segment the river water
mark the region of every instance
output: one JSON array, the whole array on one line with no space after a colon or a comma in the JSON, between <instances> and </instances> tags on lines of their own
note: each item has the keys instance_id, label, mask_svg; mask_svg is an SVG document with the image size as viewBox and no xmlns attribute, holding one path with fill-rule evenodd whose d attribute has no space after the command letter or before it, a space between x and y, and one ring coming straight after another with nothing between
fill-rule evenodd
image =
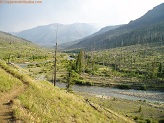
<instances>
[{"instance_id":1,"label":"river water","mask_svg":"<svg viewBox=\"0 0 164 123\"><path fill-rule=\"evenodd\" d=\"M82 92L90 93L93 94L97 95L106 96L110 98L111 97L124 99L133 100L140 100L145 101L143 100L150 102L157 102L164 103L164 92L152 91L133 90L125 90L112 88L106 87L89 86L84 86L74 85L72 89L75 91ZM66 87L66 83L62 83L58 82L57 83L56 85L61 88L65 88Z\"/></svg>"}]
</instances>

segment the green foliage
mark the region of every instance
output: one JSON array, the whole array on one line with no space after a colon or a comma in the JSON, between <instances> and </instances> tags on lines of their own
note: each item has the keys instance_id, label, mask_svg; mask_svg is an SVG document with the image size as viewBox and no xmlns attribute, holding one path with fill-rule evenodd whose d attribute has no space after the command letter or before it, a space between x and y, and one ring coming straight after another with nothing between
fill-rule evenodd
<instances>
[{"instance_id":1,"label":"green foliage","mask_svg":"<svg viewBox=\"0 0 164 123\"><path fill-rule=\"evenodd\" d=\"M30 68L34 67L34 64L28 64L27 67Z\"/></svg>"},{"instance_id":2,"label":"green foliage","mask_svg":"<svg viewBox=\"0 0 164 123\"><path fill-rule=\"evenodd\" d=\"M140 105L138 112L141 112L142 110L141 106Z\"/></svg>"},{"instance_id":3,"label":"green foliage","mask_svg":"<svg viewBox=\"0 0 164 123\"><path fill-rule=\"evenodd\" d=\"M82 62L83 58L83 53L81 49L77 57L76 64L76 69L77 73L81 74L80 73L82 72L83 68L83 60Z\"/></svg>"},{"instance_id":4,"label":"green foliage","mask_svg":"<svg viewBox=\"0 0 164 123\"><path fill-rule=\"evenodd\" d=\"M36 67L42 67L44 65L42 63L38 63L37 62Z\"/></svg>"},{"instance_id":5,"label":"green foliage","mask_svg":"<svg viewBox=\"0 0 164 123\"><path fill-rule=\"evenodd\" d=\"M22 60L25 61L33 60L31 61L42 59L47 59L48 57L52 57L52 54L50 52L51 50L46 49L36 45L31 42L21 38L13 36L9 34L2 32L0 32L0 58L6 60L7 62L20 61Z\"/></svg>"},{"instance_id":6,"label":"green foliage","mask_svg":"<svg viewBox=\"0 0 164 123\"><path fill-rule=\"evenodd\" d=\"M132 82L139 85L139 87L131 85L130 84L130 88L132 88L146 90L150 88L155 88L157 89L160 85L160 89L163 85L161 82L160 84L155 86L154 82L159 82L163 80L159 71L161 71L161 64L164 59L163 50L164 52L164 47L157 43L153 43L151 44L139 45L135 45L126 47L116 48L105 50L96 51L88 52L85 58L85 60L87 64L85 68L85 73L92 75L104 77L104 80L106 80L108 76L109 77L109 82L103 82L105 81L101 82L107 84L113 83L110 81L114 81L115 84L118 85L122 84L122 82L126 82L124 83L127 84ZM149 83L149 86L147 86L146 82L150 82ZM115 77L120 79L115 80ZM103 69L107 69L104 72ZM138 83L141 82L141 84Z\"/></svg>"},{"instance_id":7,"label":"green foliage","mask_svg":"<svg viewBox=\"0 0 164 123\"><path fill-rule=\"evenodd\" d=\"M0 84L1 82L0 87L0 93L3 92L9 91L22 85L22 82L8 73L7 72L0 68Z\"/></svg>"},{"instance_id":8,"label":"green foliage","mask_svg":"<svg viewBox=\"0 0 164 123\"><path fill-rule=\"evenodd\" d=\"M68 92L72 91L72 87L75 83L75 80L78 79L79 79L79 77L78 72L77 74L74 70L70 70L68 74L68 81L67 79L68 83L66 87L66 88Z\"/></svg>"},{"instance_id":9,"label":"green foliage","mask_svg":"<svg viewBox=\"0 0 164 123\"><path fill-rule=\"evenodd\" d=\"M68 73L67 82L68 83L66 87L66 88L68 92L72 91L72 87L75 83L75 80L78 79L79 79L79 74L75 72L76 68L75 66L75 62L71 60L70 59L67 69Z\"/></svg>"},{"instance_id":10,"label":"green foliage","mask_svg":"<svg viewBox=\"0 0 164 123\"><path fill-rule=\"evenodd\" d=\"M145 84L141 86L140 87L141 90L145 90L146 91L147 90L147 86Z\"/></svg>"},{"instance_id":11,"label":"green foliage","mask_svg":"<svg viewBox=\"0 0 164 123\"><path fill-rule=\"evenodd\" d=\"M130 86L126 84L122 84L117 86L119 87L117 88L122 89L130 89Z\"/></svg>"},{"instance_id":12,"label":"green foliage","mask_svg":"<svg viewBox=\"0 0 164 123\"><path fill-rule=\"evenodd\" d=\"M152 122L151 119L146 119L146 121L145 119L146 123L151 123Z\"/></svg>"},{"instance_id":13,"label":"green foliage","mask_svg":"<svg viewBox=\"0 0 164 123\"><path fill-rule=\"evenodd\" d=\"M161 62L160 62L158 70L158 72L157 76L161 78L163 78L164 76L164 69Z\"/></svg>"}]
</instances>

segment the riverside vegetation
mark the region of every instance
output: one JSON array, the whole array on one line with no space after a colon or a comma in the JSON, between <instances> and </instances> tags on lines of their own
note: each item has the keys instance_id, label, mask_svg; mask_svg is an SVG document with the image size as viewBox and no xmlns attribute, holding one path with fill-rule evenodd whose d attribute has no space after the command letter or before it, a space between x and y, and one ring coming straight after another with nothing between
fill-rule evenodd
<instances>
[{"instance_id":1,"label":"riverside vegetation","mask_svg":"<svg viewBox=\"0 0 164 123\"><path fill-rule=\"evenodd\" d=\"M146 44L144 45L137 45L125 47L116 48L107 50L90 52L85 52L81 50L79 54L71 53L58 53L57 70L58 70L57 77L58 81L63 82L67 82L69 78L68 74L69 75L73 74L72 84L101 86L114 87L122 89L128 89L151 90L157 90L164 91L164 85L163 81L164 77L164 69L163 64L164 58L163 54L164 50L164 47L158 44ZM32 62L25 68L29 71L31 75L39 79L42 75L42 78L52 81L53 63L52 57L48 60L42 59L42 62L37 61L37 59Z\"/></svg>"}]
</instances>

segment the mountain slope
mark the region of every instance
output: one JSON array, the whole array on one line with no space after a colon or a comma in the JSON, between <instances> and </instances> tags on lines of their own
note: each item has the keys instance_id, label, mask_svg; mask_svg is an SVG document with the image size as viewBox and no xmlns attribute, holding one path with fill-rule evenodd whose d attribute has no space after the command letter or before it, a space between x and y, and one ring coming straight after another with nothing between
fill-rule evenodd
<instances>
[{"instance_id":1,"label":"mountain slope","mask_svg":"<svg viewBox=\"0 0 164 123\"><path fill-rule=\"evenodd\" d=\"M40 26L30 29L19 32L15 35L24 38L38 44L45 46L53 46L55 41L56 41L56 31L58 25L58 44L71 41L79 39L87 36L92 34L93 33L97 31L97 29L92 26L88 24L82 23L76 23L68 25L58 24L54 23L56 24L44 25L46 26Z\"/></svg>"},{"instance_id":2,"label":"mountain slope","mask_svg":"<svg viewBox=\"0 0 164 123\"><path fill-rule=\"evenodd\" d=\"M65 43L60 44L59 47L61 50L67 49L67 48L72 46L73 45L77 44L79 42L89 39L93 37L98 36L106 32L117 28L123 25L116 25L114 26L107 26L101 29L97 32L93 33L93 34L78 40L73 41Z\"/></svg>"},{"instance_id":3,"label":"mountain slope","mask_svg":"<svg viewBox=\"0 0 164 123\"><path fill-rule=\"evenodd\" d=\"M10 57L11 55L14 58L20 58L36 56L43 56L48 55L48 50L37 45L36 45L29 41L12 35L4 32L0 32L0 58L2 59L6 59Z\"/></svg>"},{"instance_id":4,"label":"mountain slope","mask_svg":"<svg viewBox=\"0 0 164 123\"><path fill-rule=\"evenodd\" d=\"M110 122L131 123L135 122L128 118L118 114L110 110L104 109L102 108L98 105L93 103L88 100L83 98L84 97L73 95L75 94L67 93L65 91L53 86L53 85L48 82L41 82L32 80L31 78L21 73L20 72L19 68L14 68L11 66L6 65L1 59L0 61L0 67L4 69L3 73L8 74L12 74L13 76L12 77L19 79L22 83L26 84L27 82L27 86L24 91L24 92L19 93L18 97L14 99L11 100L12 104L12 107L13 111L9 114L13 114L14 119L19 122L37 122L41 123L48 122L63 122L68 123L72 122L85 123L92 123L99 122L103 123Z\"/></svg>"},{"instance_id":5,"label":"mountain slope","mask_svg":"<svg viewBox=\"0 0 164 123\"><path fill-rule=\"evenodd\" d=\"M164 12L163 14L164 8L164 3L163 3L149 11L143 16L138 19L134 21L132 21L128 24L122 26L112 30L110 30L104 33L99 34L89 38L85 38L76 44L68 48L70 49L81 48L89 50L93 49L93 47L98 50L101 49L105 49L110 48L123 46L132 45L139 43L139 44L157 42L163 42L164 32L163 24L164 26Z\"/></svg>"},{"instance_id":6,"label":"mountain slope","mask_svg":"<svg viewBox=\"0 0 164 123\"><path fill-rule=\"evenodd\" d=\"M93 36L97 35L102 34L109 31L117 28L121 26L124 26L122 25L115 25L113 26L107 26L101 29L97 32L92 35Z\"/></svg>"}]
</instances>

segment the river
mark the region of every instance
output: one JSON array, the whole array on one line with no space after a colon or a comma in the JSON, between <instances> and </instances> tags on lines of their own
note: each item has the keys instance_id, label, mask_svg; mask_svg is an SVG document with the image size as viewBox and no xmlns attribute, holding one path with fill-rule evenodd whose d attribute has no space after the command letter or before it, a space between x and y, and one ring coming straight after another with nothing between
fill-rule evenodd
<instances>
[{"instance_id":1,"label":"river","mask_svg":"<svg viewBox=\"0 0 164 123\"><path fill-rule=\"evenodd\" d=\"M150 102L157 102L164 103L164 92L152 91L133 90L132 89L128 90L117 89L115 88L104 87L90 86L84 86L74 85L72 89L75 91L82 92L84 92L97 95L106 96L110 98L111 97L124 99L133 100L140 100L145 101L143 100ZM66 83L62 83L58 82L57 83L56 85L61 88L65 88L66 87Z\"/></svg>"}]
</instances>

